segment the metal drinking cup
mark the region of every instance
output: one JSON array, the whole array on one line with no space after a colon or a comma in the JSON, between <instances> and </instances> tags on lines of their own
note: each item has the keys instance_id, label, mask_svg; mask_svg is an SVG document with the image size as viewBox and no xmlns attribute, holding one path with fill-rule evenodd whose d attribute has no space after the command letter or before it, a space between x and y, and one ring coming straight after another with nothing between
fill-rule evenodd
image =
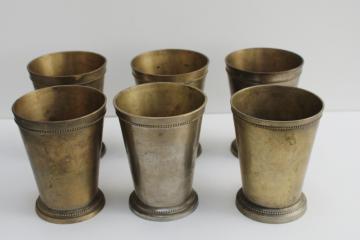
<instances>
[{"instance_id":1,"label":"metal drinking cup","mask_svg":"<svg viewBox=\"0 0 360 240\"><path fill-rule=\"evenodd\" d=\"M284 223L292 221L302 216L306 209L306 199L302 191L302 187L317 128L323 109L323 102L319 97L308 91L295 87L262 85L247 88L239 91L231 97L231 106L233 114L240 162L242 181L242 187L239 191L236 198L236 205L243 214L257 221L269 223Z\"/></svg>"},{"instance_id":2,"label":"metal drinking cup","mask_svg":"<svg viewBox=\"0 0 360 240\"><path fill-rule=\"evenodd\" d=\"M192 186L195 162L202 119L206 102L206 96L196 88L181 84L160 82L138 85L121 91L114 99L114 104L120 123L132 174L135 190L130 196L129 201L130 208L134 213L142 218L159 221L167 221L186 216L195 210L198 204L198 197Z\"/></svg>"},{"instance_id":3,"label":"metal drinking cup","mask_svg":"<svg viewBox=\"0 0 360 240\"><path fill-rule=\"evenodd\" d=\"M103 123L105 112L106 97L99 91L89 87L71 85L73 86L54 86L33 91L16 100L12 108L16 122L19 127L22 137L33 171L40 195L36 202L36 212L44 220L55 223L73 223L88 219L97 214L103 207L105 203L104 195L98 188L99 161L101 146Z\"/></svg>"}]
</instances>

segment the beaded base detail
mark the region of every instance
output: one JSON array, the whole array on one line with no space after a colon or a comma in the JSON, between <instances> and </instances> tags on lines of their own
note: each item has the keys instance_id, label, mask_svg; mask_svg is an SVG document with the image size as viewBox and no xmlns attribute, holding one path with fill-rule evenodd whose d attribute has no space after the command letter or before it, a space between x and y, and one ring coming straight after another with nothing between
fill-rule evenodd
<instances>
[{"instance_id":1,"label":"beaded base detail","mask_svg":"<svg viewBox=\"0 0 360 240\"><path fill-rule=\"evenodd\" d=\"M198 204L198 197L196 192L193 190L188 199L181 205L173 207L169 207L159 208L149 206L140 201L140 200L136 195L133 190L129 198L129 206L131 210L138 216L145 219L149 220L158 221L169 221L178 219L186 216L190 214L197 208Z\"/></svg>"},{"instance_id":2,"label":"beaded base detail","mask_svg":"<svg viewBox=\"0 0 360 240\"><path fill-rule=\"evenodd\" d=\"M296 203L291 206L284 208L268 208L257 205L249 201L245 196L241 188L237 193L236 200L236 205L239 211L248 217L256 221L267 223L285 223L293 221L301 217L305 213L306 209L306 196L302 193L299 199Z\"/></svg>"},{"instance_id":3,"label":"beaded base detail","mask_svg":"<svg viewBox=\"0 0 360 240\"><path fill-rule=\"evenodd\" d=\"M69 210L58 210L49 208L43 203L39 197L36 202L36 211L40 218L44 219L46 221L53 223L62 224L66 224L80 222L89 219L94 216L101 211L105 204L105 199L104 195L100 189L99 190L95 197L90 204L82 208Z\"/></svg>"}]
</instances>

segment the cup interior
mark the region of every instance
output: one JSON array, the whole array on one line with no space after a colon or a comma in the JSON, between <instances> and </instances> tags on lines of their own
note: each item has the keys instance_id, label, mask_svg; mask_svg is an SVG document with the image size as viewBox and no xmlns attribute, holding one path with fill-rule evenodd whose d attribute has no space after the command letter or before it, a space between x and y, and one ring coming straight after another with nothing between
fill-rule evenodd
<instances>
[{"instance_id":1,"label":"cup interior","mask_svg":"<svg viewBox=\"0 0 360 240\"><path fill-rule=\"evenodd\" d=\"M56 86L54 87L45 88L31 92L23 96L16 101L13 106L13 111L15 115L23 119L31 121L47 121L45 122L70 120L82 117L92 113L104 106L106 100L104 95L100 92L92 88L79 86Z\"/></svg>"},{"instance_id":2,"label":"cup interior","mask_svg":"<svg viewBox=\"0 0 360 240\"><path fill-rule=\"evenodd\" d=\"M249 72L255 72L266 73L287 71L298 67L302 65L303 61L302 57L294 53L285 50L268 48L252 48L248 49L244 49L234 52L230 54L226 57L226 61L227 65L235 69L244 71Z\"/></svg>"},{"instance_id":3,"label":"cup interior","mask_svg":"<svg viewBox=\"0 0 360 240\"><path fill-rule=\"evenodd\" d=\"M208 63L207 57L200 53L188 50L167 49L165 50L158 50L144 53L134 58L132 62L132 66L135 70L144 74L159 75L173 75L189 73L195 71L199 70L205 67Z\"/></svg>"},{"instance_id":4,"label":"cup interior","mask_svg":"<svg viewBox=\"0 0 360 240\"><path fill-rule=\"evenodd\" d=\"M89 52L59 52L57 53L53 53L41 56L35 59L28 64L28 69L31 73L43 76L55 77L60 76L68 76L82 74L90 72L96 70L104 65L106 61L104 57L98 54Z\"/></svg>"},{"instance_id":5,"label":"cup interior","mask_svg":"<svg viewBox=\"0 0 360 240\"><path fill-rule=\"evenodd\" d=\"M256 86L239 91L233 95L231 102L233 107L239 112L258 119L277 121L290 121L299 120L311 117L321 112L323 108L323 102L319 97L312 93L302 89L292 87L278 86Z\"/></svg>"},{"instance_id":6,"label":"cup interior","mask_svg":"<svg viewBox=\"0 0 360 240\"><path fill-rule=\"evenodd\" d=\"M172 83L151 83L149 84L144 84L133 87L120 92L114 99L114 104L117 110L133 115L145 117L170 117L188 113L196 110L203 106L206 100L205 95L200 91L194 88L185 85Z\"/></svg>"}]
</instances>

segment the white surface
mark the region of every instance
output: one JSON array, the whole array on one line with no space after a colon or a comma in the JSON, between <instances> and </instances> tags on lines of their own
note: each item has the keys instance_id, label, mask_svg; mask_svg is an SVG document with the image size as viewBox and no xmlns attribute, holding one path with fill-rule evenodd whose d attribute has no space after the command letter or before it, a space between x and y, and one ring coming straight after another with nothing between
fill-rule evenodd
<instances>
[{"instance_id":1,"label":"white surface","mask_svg":"<svg viewBox=\"0 0 360 240\"><path fill-rule=\"evenodd\" d=\"M208 115L204 116L201 138L203 153L197 162L195 173L194 186L199 195L200 204L197 210L187 217L177 221L160 223L143 220L132 214L128 208L128 197L133 188L130 172L123 145L120 127L116 118L105 119L104 138L108 151L101 163L100 176L100 188L104 191L107 203L103 211L89 221L70 225L59 225L47 223L36 216L34 209L34 204L37 197L37 189L19 132L15 123L9 120L0 120L0 150L1 154L0 183L1 194L0 199L0 229L1 239L128 239L270 239L359 239L360 231L359 217L360 211L360 177L359 173L360 165L358 154L359 143L358 141L360 113L326 113L321 121L311 159L304 187L308 200L308 210L303 217L292 223L280 225L272 225L255 222L240 214L234 205L235 195L240 186L240 177L239 162L230 154L229 145L234 136L232 118L231 114L217 115Z\"/></svg>"},{"instance_id":2,"label":"white surface","mask_svg":"<svg viewBox=\"0 0 360 240\"><path fill-rule=\"evenodd\" d=\"M108 97L108 115L114 115L111 99L119 90L134 84L129 63L132 58L140 52L162 48L187 48L203 52L210 58L209 72L204 91L210 96L207 108L208 113L217 113L230 112L229 101L229 89L224 60L226 54L236 49L262 46L282 48L295 51L306 59L299 86L313 91L323 98L328 110L360 110L360 96L358 92L360 85L358 70L360 63L360 13L360 0L303 0L299 1L279 0L224 0L220 1L198 0L153 0L149 1L135 0L110 0L106 1L76 0L51 1L47 0L0 0L0 63L1 77L0 100L0 118L12 117L10 106L16 98L33 89L26 68L27 63L32 59L44 53L66 50L89 50L101 53L108 58L108 65L105 86L105 92Z\"/></svg>"}]
</instances>

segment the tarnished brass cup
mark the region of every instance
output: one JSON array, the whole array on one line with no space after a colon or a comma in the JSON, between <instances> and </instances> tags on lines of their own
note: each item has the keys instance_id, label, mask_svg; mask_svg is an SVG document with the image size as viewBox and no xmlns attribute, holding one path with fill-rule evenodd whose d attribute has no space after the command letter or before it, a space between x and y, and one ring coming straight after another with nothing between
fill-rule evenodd
<instances>
[{"instance_id":1,"label":"tarnished brass cup","mask_svg":"<svg viewBox=\"0 0 360 240\"><path fill-rule=\"evenodd\" d=\"M28 154L40 195L36 202L36 211L40 217L47 221L55 223L72 223L82 221L90 218L97 214L103 207L105 203L104 195L98 188L98 176L102 134L106 97L99 91L90 87L78 86L54 86L30 92L16 100L12 108L15 117L15 121L18 125Z\"/></svg>"},{"instance_id":2,"label":"tarnished brass cup","mask_svg":"<svg viewBox=\"0 0 360 240\"><path fill-rule=\"evenodd\" d=\"M206 76L208 69L208 59L204 54L190 50L178 49L163 49L161 50L156 50L143 53L135 57L131 62L132 72L137 84L156 82L172 82L184 84L195 87L203 91ZM198 155L201 155L201 145L198 146Z\"/></svg>"},{"instance_id":3,"label":"tarnished brass cup","mask_svg":"<svg viewBox=\"0 0 360 240\"><path fill-rule=\"evenodd\" d=\"M257 221L269 223L284 223L292 221L302 216L306 209L306 199L302 191L303 182L317 128L323 109L323 102L318 96L305 90L293 87L283 86L267 86L263 85L243 89L234 94L231 99L231 105L234 119L241 170L242 186L236 197L236 205L243 214Z\"/></svg>"},{"instance_id":4,"label":"tarnished brass cup","mask_svg":"<svg viewBox=\"0 0 360 240\"><path fill-rule=\"evenodd\" d=\"M186 85L171 83L150 83L135 86L122 91L114 98L114 105L119 118L124 141L130 164L135 190L131 195L129 201L130 208L134 213L142 218L159 221L167 221L183 217L194 211L198 204L198 197L192 187L195 159L197 152L202 116L204 112L206 101L206 97L200 90Z\"/></svg>"},{"instance_id":5,"label":"tarnished brass cup","mask_svg":"<svg viewBox=\"0 0 360 240\"><path fill-rule=\"evenodd\" d=\"M81 51L66 51L64 52L57 52L43 55L31 61L27 67L29 73L35 89L58 85L82 85L92 87L97 89L103 92L104 81L104 77L106 69L106 61L105 57L97 53ZM104 143L102 146L102 155L104 155L106 150Z\"/></svg>"},{"instance_id":6,"label":"tarnished brass cup","mask_svg":"<svg viewBox=\"0 0 360 240\"><path fill-rule=\"evenodd\" d=\"M297 54L286 50L270 48L250 48L248 49L244 49L233 52L228 55L225 60L226 64L226 69L228 76L230 85L231 95L240 90L247 87L264 84L271 85L297 86L300 75L302 71L303 62L303 58ZM234 140L231 145L231 151L237 158L238 152L237 154L236 140Z\"/></svg>"}]
</instances>

